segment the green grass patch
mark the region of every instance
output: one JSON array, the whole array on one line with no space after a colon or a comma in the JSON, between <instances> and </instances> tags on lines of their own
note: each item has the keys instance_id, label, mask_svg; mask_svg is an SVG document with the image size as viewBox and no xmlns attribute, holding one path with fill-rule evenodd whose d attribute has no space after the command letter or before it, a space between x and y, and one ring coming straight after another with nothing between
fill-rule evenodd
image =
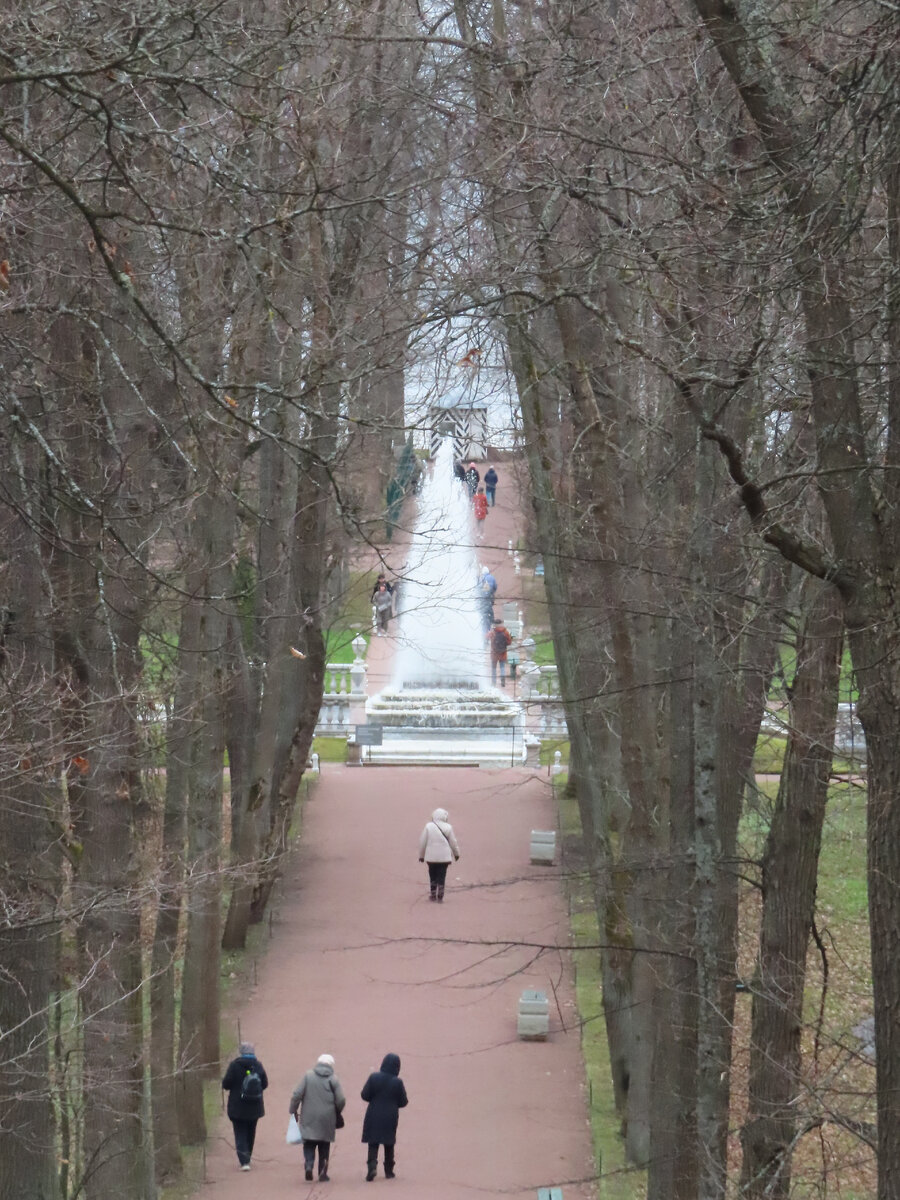
<instances>
[{"instance_id":1,"label":"green grass patch","mask_svg":"<svg viewBox=\"0 0 900 1200\"><path fill-rule=\"evenodd\" d=\"M758 740L753 762L753 769L756 774L771 774L780 775L782 771L787 739L782 735L761 731Z\"/></svg>"},{"instance_id":2,"label":"green grass patch","mask_svg":"<svg viewBox=\"0 0 900 1200\"><path fill-rule=\"evenodd\" d=\"M787 745L787 737L779 733L774 733L763 730L759 736L753 762L754 773L764 775L778 775L782 774L785 753ZM832 761L832 773L838 775L854 775L860 773L860 764L835 755Z\"/></svg>"},{"instance_id":3,"label":"green grass patch","mask_svg":"<svg viewBox=\"0 0 900 1200\"><path fill-rule=\"evenodd\" d=\"M323 736L314 738L311 752L319 754L320 763L345 763L347 756L347 747L346 738Z\"/></svg>"},{"instance_id":4,"label":"green grass patch","mask_svg":"<svg viewBox=\"0 0 900 1200\"><path fill-rule=\"evenodd\" d=\"M325 633L326 653L326 663L343 664L351 664L355 657L352 647L352 643L361 631L357 629L330 629ZM365 658L366 651L362 656Z\"/></svg>"},{"instance_id":5,"label":"green grass patch","mask_svg":"<svg viewBox=\"0 0 900 1200\"><path fill-rule=\"evenodd\" d=\"M817 907L838 923L867 922L866 845L866 793L864 788L846 784L836 784L830 788L820 857Z\"/></svg>"},{"instance_id":6,"label":"green grass patch","mask_svg":"<svg viewBox=\"0 0 900 1200\"><path fill-rule=\"evenodd\" d=\"M642 1200L646 1195L646 1173L630 1167L626 1162L623 1142L620 1133L621 1121L615 1109L611 1070L603 1011L599 955L595 949L574 953L576 998L581 1028L595 1160L598 1172L597 1195L605 1200ZM577 946L596 945L600 940L596 916L586 875L575 870L566 872L573 942ZM557 790L561 830L564 846L571 846L576 862L581 839L581 826L576 802L561 785Z\"/></svg>"},{"instance_id":7,"label":"green grass patch","mask_svg":"<svg viewBox=\"0 0 900 1200\"><path fill-rule=\"evenodd\" d=\"M540 762L542 766L553 765L555 752L560 750L562 765L567 767L570 759L570 744L568 739L558 739L554 740L542 740L540 754Z\"/></svg>"},{"instance_id":8,"label":"green grass patch","mask_svg":"<svg viewBox=\"0 0 900 1200\"><path fill-rule=\"evenodd\" d=\"M548 635L543 633L537 633L534 638L535 643L532 655L533 659L539 666L554 665L556 660L552 638Z\"/></svg>"}]
</instances>

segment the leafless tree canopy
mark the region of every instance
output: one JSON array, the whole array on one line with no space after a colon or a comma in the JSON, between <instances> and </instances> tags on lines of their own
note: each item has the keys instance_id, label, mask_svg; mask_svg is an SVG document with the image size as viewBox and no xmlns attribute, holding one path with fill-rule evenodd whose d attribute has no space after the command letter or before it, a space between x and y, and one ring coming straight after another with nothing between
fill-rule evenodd
<instances>
[{"instance_id":1,"label":"leafless tree canopy","mask_svg":"<svg viewBox=\"0 0 900 1200\"><path fill-rule=\"evenodd\" d=\"M180 1171L180 1147L205 1137L201 1087L219 1070L219 947L238 948L266 912L322 698L326 633L353 543L380 537L388 482L410 433L409 370L467 343L504 366L532 503L530 547L545 563L547 609L563 691L592 903L600 922L604 1013L626 1157L647 1173L651 1197L788 1196L804 1137L827 1126L855 1140L884 1200L900 1195L900 716L897 588L900 443L900 123L897 7L885 0L760 5L746 0L455 0L443 7L403 0L69 6L5 3L0 44L0 848L0 1197L148 1196ZM861 1067L856 1098L841 1097L810 1060L808 959L843 646L848 646L868 748L868 879L876 1069ZM791 646L787 755L777 798L765 809L749 784L759 727L783 670ZM752 1015L743 1025L734 1003L746 879L754 885ZM768 835L747 863L739 830L750 809ZM741 1038L749 1039L749 1075L732 1077Z\"/></svg>"}]
</instances>

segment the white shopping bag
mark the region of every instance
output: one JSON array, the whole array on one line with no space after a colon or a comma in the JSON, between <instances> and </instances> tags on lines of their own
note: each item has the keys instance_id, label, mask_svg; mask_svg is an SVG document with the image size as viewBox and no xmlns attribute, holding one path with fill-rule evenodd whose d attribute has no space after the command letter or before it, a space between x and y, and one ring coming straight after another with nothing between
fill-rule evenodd
<instances>
[{"instance_id":1,"label":"white shopping bag","mask_svg":"<svg viewBox=\"0 0 900 1200\"><path fill-rule=\"evenodd\" d=\"M290 1145L300 1144L302 1141L302 1137L299 1125L295 1116L291 1114L286 1135L286 1143Z\"/></svg>"}]
</instances>

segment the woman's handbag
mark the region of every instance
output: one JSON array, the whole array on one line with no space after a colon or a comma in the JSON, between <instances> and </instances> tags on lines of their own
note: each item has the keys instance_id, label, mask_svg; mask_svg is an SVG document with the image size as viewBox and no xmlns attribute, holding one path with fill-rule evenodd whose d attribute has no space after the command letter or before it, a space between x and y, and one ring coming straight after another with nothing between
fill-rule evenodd
<instances>
[{"instance_id":1,"label":"woman's handbag","mask_svg":"<svg viewBox=\"0 0 900 1200\"><path fill-rule=\"evenodd\" d=\"M341 1112L336 1112L336 1119L335 1123L336 1129L340 1129L344 1127L345 1124L343 1116Z\"/></svg>"},{"instance_id":2,"label":"woman's handbag","mask_svg":"<svg viewBox=\"0 0 900 1200\"><path fill-rule=\"evenodd\" d=\"M286 1143L290 1145L300 1144L303 1140L298 1122L295 1115L291 1114L286 1135Z\"/></svg>"}]
</instances>

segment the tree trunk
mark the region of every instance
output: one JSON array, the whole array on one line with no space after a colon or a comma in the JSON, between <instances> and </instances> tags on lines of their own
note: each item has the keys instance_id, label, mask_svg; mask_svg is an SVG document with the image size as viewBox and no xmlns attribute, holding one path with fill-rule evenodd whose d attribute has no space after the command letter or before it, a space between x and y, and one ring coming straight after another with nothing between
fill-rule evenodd
<instances>
[{"instance_id":1,"label":"tree trunk","mask_svg":"<svg viewBox=\"0 0 900 1200\"><path fill-rule=\"evenodd\" d=\"M0 1200L32 1196L53 1200L60 1194L53 1108L49 1074L53 990L56 977L60 916L56 899L63 889L60 853L63 803L54 757L58 747L52 718L55 697L53 648L46 634L48 617L37 523L21 517L39 513L43 499L34 493L32 479L41 477L39 453L8 431L2 449L0 535L5 559L0 624L0 671L4 692L0 773L5 785L0 807L0 846L4 861L4 906L0 924L0 1113Z\"/></svg>"},{"instance_id":2,"label":"tree trunk","mask_svg":"<svg viewBox=\"0 0 900 1200\"><path fill-rule=\"evenodd\" d=\"M752 988L753 1000L747 1120L741 1132L743 1155L741 1178L742 1195L754 1200L787 1200L791 1189L791 1153L798 1122L798 1102L801 1097L800 1064L807 951L815 904L818 863L832 761L842 642L840 600L834 588L808 579L804 588L811 601L800 606L807 613L797 647L796 671L791 694L790 735L762 866L763 913L757 966Z\"/></svg>"}]
</instances>

